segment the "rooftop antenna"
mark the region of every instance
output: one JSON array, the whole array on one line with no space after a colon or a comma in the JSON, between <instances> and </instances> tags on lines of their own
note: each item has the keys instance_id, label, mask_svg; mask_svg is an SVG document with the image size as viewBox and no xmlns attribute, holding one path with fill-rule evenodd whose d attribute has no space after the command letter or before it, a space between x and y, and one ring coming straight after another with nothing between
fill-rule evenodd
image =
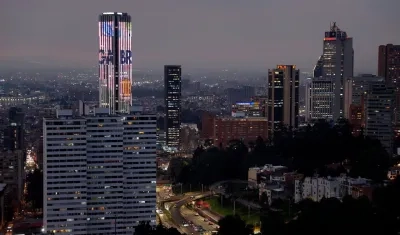
<instances>
[{"instance_id":1,"label":"rooftop antenna","mask_svg":"<svg viewBox=\"0 0 400 235\"><path fill-rule=\"evenodd\" d=\"M331 31L336 31L334 32L339 31L341 30L339 28L336 24L336 22L333 22L333 24L331 24Z\"/></svg>"}]
</instances>

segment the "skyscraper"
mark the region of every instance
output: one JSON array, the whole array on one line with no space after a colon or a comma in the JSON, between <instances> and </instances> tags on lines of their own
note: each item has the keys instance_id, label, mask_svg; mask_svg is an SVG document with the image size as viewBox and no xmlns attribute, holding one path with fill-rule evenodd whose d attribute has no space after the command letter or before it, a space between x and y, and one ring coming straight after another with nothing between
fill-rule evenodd
<instances>
[{"instance_id":1,"label":"skyscraper","mask_svg":"<svg viewBox=\"0 0 400 235\"><path fill-rule=\"evenodd\" d=\"M72 110L58 110L57 118L45 119L43 124L44 156L43 163L44 181L44 198L43 217L45 230L50 233L79 234L133 234L134 228L141 221L150 221L155 225L156 191L156 115L138 114L109 115L109 110L105 108L97 108L94 113L89 116L73 116Z\"/></svg>"},{"instance_id":2,"label":"skyscraper","mask_svg":"<svg viewBox=\"0 0 400 235\"><path fill-rule=\"evenodd\" d=\"M4 148L10 150L24 150L25 145L24 144L24 138L25 130L24 129L25 115L21 108L13 107L9 109L9 121L8 125L5 129L3 135L4 133Z\"/></svg>"},{"instance_id":3,"label":"skyscraper","mask_svg":"<svg viewBox=\"0 0 400 235\"><path fill-rule=\"evenodd\" d=\"M331 79L324 78L320 77L321 78L313 78L309 84L306 97L309 97L306 101L306 107L307 113L309 120L317 120L319 119L332 120L332 112L333 96L334 98L333 91L333 84Z\"/></svg>"},{"instance_id":4,"label":"skyscraper","mask_svg":"<svg viewBox=\"0 0 400 235\"><path fill-rule=\"evenodd\" d=\"M395 90L394 116L394 118L396 135L400 135L400 45L386 44L388 45L383 45L379 46L378 61L378 76L385 78L387 84L393 86Z\"/></svg>"},{"instance_id":5,"label":"skyscraper","mask_svg":"<svg viewBox=\"0 0 400 235\"><path fill-rule=\"evenodd\" d=\"M380 45L379 47L378 60L378 76L383 77L385 78L387 83L392 84L393 84L398 87L400 87L400 45L386 44L388 45Z\"/></svg>"},{"instance_id":6,"label":"skyscraper","mask_svg":"<svg viewBox=\"0 0 400 235\"><path fill-rule=\"evenodd\" d=\"M298 128L299 108L299 70L296 70L296 65L277 65L276 69L269 69L268 74L268 95L267 107L268 127L269 137L277 130L284 126L295 128Z\"/></svg>"},{"instance_id":7,"label":"skyscraper","mask_svg":"<svg viewBox=\"0 0 400 235\"><path fill-rule=\"evenodd\" d=\"M109 108L111 114L120 113L129 113L130 108L132 105L132 95L131 91L132 83L132 63L131 40L131 16L126 13L114 12L107 12L100 15L99 20L99 103L99 107Z\"/></svg>"},{"instance_id":8,"label":"skyscraper","mask_svg":"<svg viewBox=\"0 0 400 235\"><path fill-rule=\"evenodd\" d=\"M392 156L393 150L393 108L394 90L391 86L386 84L382 81L371 81L368 86L369 87L366 95L365 102L365 135L370 137L379 140L390 156Z\"/></svg>"},{"instance_id":9,"label":"skyscraper","mask_svg":"<svg viewBox=\"0 0 400 235\"><path fill-rule=\"evenodd\" d=\"M318 60L315 66L314 65L313 73L313 77L316 78L321 77L322 75L323 63L323 59L322 61L323 56L321 55Z\"/></svg>"},{"instance_id":10,"label":"skyscraper","mask_svg":"<svg viewBox=\"0 0 400 235\"><path fill-rule=\"evenodd\" d=\"M326 31L323 44L322 67L322 77L333 80L334 88L333 112L332 115L334 120L344 117L344 107L343 88L344 78L349 78L353 77L354 63L354 54L352 38L348 37L346 32L341 30L337 27L335 21L331 26L330 31Z\"/></svg>"},{"instance_id":11,"label":"skyscraper","mask_svg":"<svg viewBox=\"0 0 400 235\"><path fill-rule=\"evenodd\" d=\"M164 65L164 79L165 101L165 123L166 141L166 145L170 148L177 150L179 148L180 140L181 111L181 65Z\"/></svg>"}]
</instances>

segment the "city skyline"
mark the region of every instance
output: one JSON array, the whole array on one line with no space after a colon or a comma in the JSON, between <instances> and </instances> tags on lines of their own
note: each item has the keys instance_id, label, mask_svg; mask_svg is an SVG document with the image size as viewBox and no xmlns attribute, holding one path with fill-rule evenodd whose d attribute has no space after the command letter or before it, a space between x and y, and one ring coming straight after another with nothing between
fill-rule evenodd
<instances>
[{"instance_id":1,"label":"city skyline","mask_svg":"<svg viewBox=\"0 0 400 235\"><path fill-rule=\"evenodd\" d=\"M400 34L396 28L397 17L395 11L400 3L394 0L388 0L385 5L372 1L355 0L351 2L339 1L335 2L308 0L300 2L276 1L261 2L221 1L217 3L213 1L162 1L140 2L117 1L109 2L98 0L95 5L88 1L84 3L72 0L67 3L44 0L36 1L34 5L28 2L7 0L2 2L0 12L2 33L0 39L1 61L3 65L10 64L14 67L25 64L34 64L45 67L62 65L68 67L88 67L96 65L96 17L99 13L107 11L123 11L132 15L132 54L133 68L160 68L165 64L182 64L188 71L193 68L208 68L267 69L278 64L295 64L300 68L312 69L321 52L323 35L331 22L336 21L338 26L354 38L355 64L355 73L362 72L376 73L377 68L378 46L389 43L397 44L400 40ZM285 20L278 18L286 12ZM328 17L330 12L335 12L334 16Z\"/></svg>"}]
</instances>

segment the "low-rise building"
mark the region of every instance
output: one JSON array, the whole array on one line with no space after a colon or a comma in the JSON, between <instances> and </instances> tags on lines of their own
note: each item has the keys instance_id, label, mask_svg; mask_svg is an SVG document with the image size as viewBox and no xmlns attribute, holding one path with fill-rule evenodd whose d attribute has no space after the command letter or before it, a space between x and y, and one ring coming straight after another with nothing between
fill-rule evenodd
<instances>
[{"instance_id":1,"label":"low-rise building","mask_svg":"<svg viewBox=\"0 0 400 235\"><path fill-rule=\"evenodd\" d=\"M267 139L267 128L268 122L267 118L261 117L219 117L208 113L204 113L202 119L202 139L205 140L209 139L213 141L214 145L219 146L219 145L226 146L230 141L235 139L243 141L246 144L251 141L255 141L259 136L265 140Z\"/></svg>"},{"instance_id":2,"label":"low-rise building","mask_svg":"<svg viewBox=\"0 0 400 235\"><path fill-rule=\"evenodd\" d=\"M332 197L340 199L347 195L353 195L353 191L367 186L371 186L370 180L363 178L351 178L346 176L336 177L319 177L306 177L302 180L299 179L295 180L295 189L294 196L295 202L299 202L305 199L310 199L314 201L319 201L324 198L332 198ZM361 196L358 194L354 194L355 197Z\"/></svg>"},{"instance_id":3,"label":"low-rise building","mask_svg":"<svg viewBox=\"0 0 400 235\"><path fill-rule=\"evenodd\" d=\"M257 167L249 168L248 173L248 183L250 188L257 188L259 191L259 197L261 198L264 193L267 196L269 205L271 205L272 201L278 199L287 199L293 195L293 187L295 179L302 179L304 175L293 172L288 172L288 168L284 166L276 166L268 164L263 167Z\"/></svg>"},{"instance_id":4,"label":"low-rise building","mask_svg":"<svg viewBox=\"0 0 400 235\"><path fill-rule=\"evenodd\" d=\"M249 168L248 173L248 178L249 186L252 187L258 187L261 182L278 181L285 181L285 178L284 173L287 173L288 169L284 166L274 166L270 164L266 164L265 166L261 167L257 167Z\"/></svg>"},{"instance_id":5,"label":"low-rise building","mask_svg":"<svg viewBox=\"0 0 400 235\"><path fill-rule=\"evenodd\" d=\"M397 178L398 175L399 177L400 173L400 163L399 165L392 167L388 170L388 172L387 176L389 180L393 180Z\"/></svg>"}]
</instances>

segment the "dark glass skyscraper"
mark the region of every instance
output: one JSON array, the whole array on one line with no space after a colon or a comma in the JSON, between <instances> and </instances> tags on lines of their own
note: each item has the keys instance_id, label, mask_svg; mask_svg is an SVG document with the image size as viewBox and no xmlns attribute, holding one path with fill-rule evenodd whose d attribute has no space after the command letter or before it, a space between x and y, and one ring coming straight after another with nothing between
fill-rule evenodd
<instances>
[{"instance_id":1,"label":"dark glass skyscraper","mask_svg":"<svg viewBox=\"0 0 400 235\"><path fill-rule=\"evenodd\" d=\"M378 64L378 75L385 78L386 84L394 87L395 96L394 109L394 115L395 131L397 136L400 136L400 45L387 44L387 45L379 45Z\"/></svg>"},{"instance_id":2,"label":"dark glass skyscraper","mask_svg":"<svg viewBox=\"0 0 400 235\"><path fill-rule=\"evenodd\" d=\"M15 150L24 150L24 127L25 115L22 110L22 109L15 107L13 107L9 109L9 123L7 127L5 128L4 133L4 147L5 149L14 151Z\"/></svg>"},{"instance_id":3,"label":"dark glass skyscraper","mask_svg":"<svg viewBox=\"0 0 400 235\"><path fill-rule=\"evenodd\" d=\"M269 139L271 138L274 132L280 130L283 126L297 128L299 119L299 70L296 70L296 65L279 65L274 69L270 69L268 73L268 91L267 110Z\"/></svg>"},{"instance_id":4,"label":"dark glass skyscraper","mask_svg":"<svg viewBox=\"0 0 400 235\"><path fill-rule=\"evenodd\" d=\"M166 145L170 148L177 150L180 144L180 136L181 114L181 65L164 65L164 79L165 101L165 123L166 141Z\"/></svg>"},{"instance_id":5,"label":"dark glass skyscraper","mask_svg":"<svg viewBox=\"0 0 400 235\"><path fill-rule=\"evenodd\" d=\"M323 63L322 59L322 55L321 55L318 60L314 68L313 73L313 77L316 78L321 77L322 75Z\"/></svg>"},{"instance_id":6,"label":"dark glass skyscraper","mask_svg":"<svg viewBox=\"0 0 400 235\"><path fill-rule=\"evenodd\" d=\"M346 32L341 30L334 21L330 28L330 31L326 31L323 43L322 68L322 77L333 80L334 86L334 98L332 106L333 118L335 121L339 118L343 118L347 112L344 107L343 90L344 78L348 78L353 77L354 61L353 40L348 36Z\"/></svg>"},{"instance_id":7,"label":"dark glass skyscraper","mask_svg":"<svg viewBox=\"0 0 400 235\"><path fill-rule=\"evenodd\" d=\"M126 13L114 12L107 12L100 15L99 20L99 90L99 95L100 107L109 108L111 114L120 113L129 113L132 105L132 95L131 91L132 83L132 64L131 41L131 16Z\"/></svg>"}]
</instances>

